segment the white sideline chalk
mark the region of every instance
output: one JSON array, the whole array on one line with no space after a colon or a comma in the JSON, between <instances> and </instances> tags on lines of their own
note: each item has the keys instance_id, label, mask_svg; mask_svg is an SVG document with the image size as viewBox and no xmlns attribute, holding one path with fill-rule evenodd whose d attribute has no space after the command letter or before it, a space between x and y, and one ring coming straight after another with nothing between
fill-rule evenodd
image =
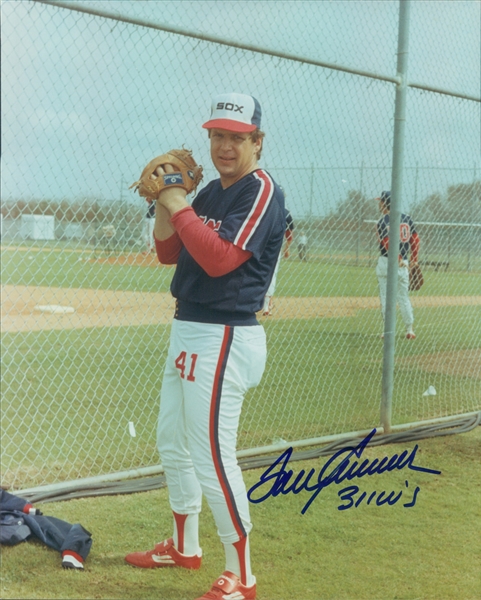
<instances>
[{"instance_id":1,"label":"white sideline chalk","mask_svg":"<svg viewBox=\"0 0 481 600\"><path fill-rule=\"evenodd\" d=\"M435 396L437 393L434 387L435 386L430 385L427 390L423 393L423 396Z\"/></svg>"},{"instance_id":2,"label":"white sideline chalk","mask_svg":"<svg viewBox=\"0 0 481 600\"><path fill-rule=\"evenodd\" d=\"M36 305L33 309L42 312L46 312L56 314L68 314L76 312L73 307L57 305Z\"/></svg>"},{"instance_id":3,"label":"white sideline chalk","mask_svg":"<svg viewBox=\"0 0 481 600\"><path fill-rule=\"evenodd\" d=\"M129 432L131 436L132 437L136 437L136 434L135 427L133 422L129 422Z\"/></svg>"}]
</instances>

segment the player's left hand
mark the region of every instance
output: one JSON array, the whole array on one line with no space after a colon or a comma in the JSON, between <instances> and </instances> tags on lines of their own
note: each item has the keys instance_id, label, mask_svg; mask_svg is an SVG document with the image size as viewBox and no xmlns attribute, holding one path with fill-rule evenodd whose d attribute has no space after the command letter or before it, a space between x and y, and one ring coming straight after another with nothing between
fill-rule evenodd
<instances>
[{"instance_id":1,"label":"player's left hand","mask_svg":"<svg viewBox=\"0 0 481 600\"><path fill-rule=\"evenodd\" d=\"M171 215L181 209L189 206L186 200L187 192L183 188L177 187L163 189L156 201L167 210ZM151 176L151 179L154 180L166 174L173 173L176 171L174 166L170 164L165 164L158 167Z\"/></svg>"},{"instance_id":2,"label":"player's left hand","mask_svg":"<svg viewBox=\"0 0 481 600\"><path fill-rule=\"evenodd\" d=\"M195 191L203 176L203 167L197 164L190 150L183 149L174 149L151 160L143 170L140 179L132 184L130 188L135 187L135 191L138 191L139 195L148 198L155 198L172 212L178 210L188 205L185 200L186 195Z\"/></svg>"}]
</instances>

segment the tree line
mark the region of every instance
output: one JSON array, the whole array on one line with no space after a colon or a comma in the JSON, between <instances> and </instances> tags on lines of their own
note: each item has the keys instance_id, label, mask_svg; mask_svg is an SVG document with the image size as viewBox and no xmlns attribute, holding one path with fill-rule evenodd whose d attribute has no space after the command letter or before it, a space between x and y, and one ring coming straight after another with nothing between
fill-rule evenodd
<instances>
[{"instance_id":1,"label":"tree line","mask_svg":"<svg viewBox=\"0 0 481 600\"><path fill-rule=\"evenodd\" d=\"M145 206L141 205L137 206L126 202L100 202L95 199L88 198L75 202L68 201L28 200L19 199L2 202L1 212L4 218L17 219L22 215L34 214L55 216L58 221L79 223L102 222L117 222L121 220L128 224L138 223L142 220ZM481 180L466 184L460 183L449 186L445 193L434 192L413 205L409 212L415 221L465 223L481 223ZM329 229L358 230L366 220L377 220L380 215L377 203L358 190L350 190L347 194L326 217L311 218L302 225L308 228Z\"/></svg>"},{"instance_id":2,"label":"tree line","mask_svg":"<svg viewBox=\"0 0 481 600\"><path fill-rule=\"evenodd\" d=\"M445 193L435 192L425 197L413 205L409 211L414 220L420 222L472 223L481 223L481 180L466 184L460 183L449 186ZM359 190L350 190L347 194L326 217L309 220L311 230L315 222L315 227L321 229L338 229L355 231L363 227L364 221L378 220L380 216L378 204Z\"/></svg>"},{"instance_id":3,"label":"tree line","mask_svg":"<svg viewBox=\"0 0 481 600\"><path fill-rule=\"evenodd\" d=\"M141 221L144 207L140 211L138 206L122 202L108 203L87 199L76 202L62 201L58 202L49 200L27 200L17 199L3 202L1 208L1 213L4 219L17 219L24 215L36 215L53 216L59 221L76 223L107 222L117 222L121 220L127 223L137 223Z\"/></svg>"}]
</instances>

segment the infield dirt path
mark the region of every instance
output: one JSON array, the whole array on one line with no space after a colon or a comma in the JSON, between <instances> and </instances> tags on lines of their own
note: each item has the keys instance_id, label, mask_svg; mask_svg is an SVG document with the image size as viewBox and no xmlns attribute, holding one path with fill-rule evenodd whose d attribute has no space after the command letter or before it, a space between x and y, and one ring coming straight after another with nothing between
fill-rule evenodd
<instances>
[{"instance_id":1,"label":"infield dirt path","mask_svg":"<svg viewBox=\"0 0 481 600\"><path fill-rule=\"evenodd\" d=\"M94 327L111 327L165 324L172 320L175 302L169 293L158 293L59 288L4 285L2 289L1 328L3 332L16 332ZM274 297L274 313L269 319L333 318L353 316L360 310L373 309L379 310L379 297L307 297L302 298L288 297ZM467 306L481 305L481 296L412 296L413 307ZM74 311L69 313L53 313L45 312L38 307L63 306Z\"/></svg>"}]
</instances>

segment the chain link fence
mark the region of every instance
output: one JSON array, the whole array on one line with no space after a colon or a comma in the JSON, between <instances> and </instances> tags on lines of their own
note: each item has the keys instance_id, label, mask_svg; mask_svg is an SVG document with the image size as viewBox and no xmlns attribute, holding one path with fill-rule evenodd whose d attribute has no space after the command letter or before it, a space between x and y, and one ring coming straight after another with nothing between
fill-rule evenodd
<instances>
[{"instance_id":1,"label":"chain link fence","mask_svg":"<svg viewBox=\"0 0 481 600\"><path fill-rule=\"evenodd\" d=\"M252 1L235 2L3 2L2 91L2 484L22 488L119 473L139 474L158 467L155 433L161 380L173 310L169 287L174 269L160 265L145 240L146 205L128 188L151 157L184 144L204 166L205 182L217 176L210 162L207 136L200 126L208 117L211 96L229 89L251 93L261 101L266 138L261 163L283 187L295 224L294 241L280 265L272 317L259 317L266 329L269 349L267 369L260 386L246 397L238 440L240 455L282 443L303 443L379 426L383 351L382 326L375 267L379 251L375 225L380 216L376 199L391 183L398 3L255 2L258 21L272 23L263 36L252 22ZM393 425L403 425L481 410L481 191L479 73L479 17L476 2L413 2L409 86L402 207L415 220L421 240L420 261L424 266L425 286L412 296L417 339L407 341L398 322L393 401ZM182 30L187 10L197 30Z\"/></svg>"}]
</instances>

